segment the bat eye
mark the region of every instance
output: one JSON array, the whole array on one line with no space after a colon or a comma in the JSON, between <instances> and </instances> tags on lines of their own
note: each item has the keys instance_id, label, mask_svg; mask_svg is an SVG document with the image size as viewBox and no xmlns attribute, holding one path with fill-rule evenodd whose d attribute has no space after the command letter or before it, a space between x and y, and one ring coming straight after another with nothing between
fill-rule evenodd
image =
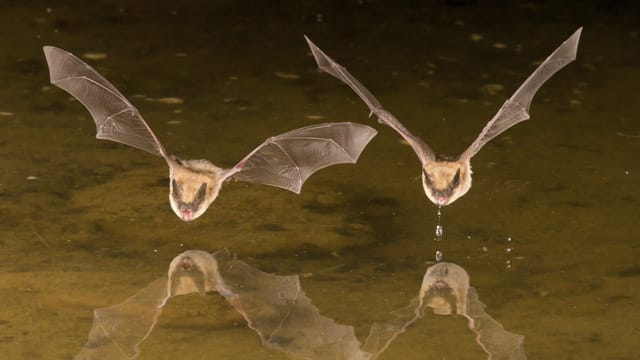
<instances>
[{"instance_id":1,"label":"bat eye","mask_svg":"<svg viewBox=\"0 0 640 360\"><path fill-rule=\"evenodd\" d=\"M173 161L174 161L179 165L183 165L183 163L181 159L174 155L172 155L170 156Z\"/></svg>"}]
</instances>

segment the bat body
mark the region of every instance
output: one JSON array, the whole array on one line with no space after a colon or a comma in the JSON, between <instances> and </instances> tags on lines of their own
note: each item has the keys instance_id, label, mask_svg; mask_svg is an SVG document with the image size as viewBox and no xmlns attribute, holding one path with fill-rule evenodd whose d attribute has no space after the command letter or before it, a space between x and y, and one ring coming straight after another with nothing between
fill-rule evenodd
<instances>
[{"instance_id":1,"label":"bat body","mask_svg":"<svg viewBox=\"0 0 640 360\"><path fill-rule=\"evenodd\" d=\"M185 221L191 221L201 216L216 198L224 181L231 178L274 186L298 193L306 179L319 169L336 164L355 163L366 146L377 132L369 126L347 122L318 124L298 129L269 138L233 167L229 169L223 169L206 160L182 160L168 153L134 106L110 83L91 67L70 53L55 47L45 46L44 51L50 71L50 82L68 92L85 106L91 114L96 124L97 138L111 140L132 146L164 158L170 168L170 191L169 198L171 207L178 217Z\"/></svg>"},{"instance_id":2,"label":"bat body","mask_svg":"<svg viewBox=\"0 0 640 360\"><path fill-rule=\"evenodd\" d=\"M433 151L427 144L404 127L392 114L385 110L377 99L354 77L343 67L329 57L306 37L307 42L320 70L324 71L346 83L369 107L371 114L376 115L379 121L395 130L406 140L416 153L422 164L422 181L424 190L428 198L435 204L441 206L450 204L468 192L471 187L471 158L489 141L512 126L529 118L529 108L533 97L543 83L560 69L575 59L579 40L582 28L580 28L544 61L503 105L498 112L485 126L476 140L457 158L444 160L437 159Z\"/></svg>"}]
</instances>

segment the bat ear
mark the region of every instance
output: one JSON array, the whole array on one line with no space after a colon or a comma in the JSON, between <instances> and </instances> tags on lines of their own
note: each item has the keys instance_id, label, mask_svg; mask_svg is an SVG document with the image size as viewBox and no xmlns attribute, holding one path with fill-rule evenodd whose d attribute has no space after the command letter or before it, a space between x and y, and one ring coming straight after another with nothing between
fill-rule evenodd
<instances>
[{"instance_id":1,"label":"bat ear","mask_svg":"<svg viewBox=\"0 0 640 360\"><path fill-rule=\"evenodd\" d=\"M460 177L460 168L458 168L454 176L453 181L457 183L459 181Z\"/></svg>"}]
</instances>

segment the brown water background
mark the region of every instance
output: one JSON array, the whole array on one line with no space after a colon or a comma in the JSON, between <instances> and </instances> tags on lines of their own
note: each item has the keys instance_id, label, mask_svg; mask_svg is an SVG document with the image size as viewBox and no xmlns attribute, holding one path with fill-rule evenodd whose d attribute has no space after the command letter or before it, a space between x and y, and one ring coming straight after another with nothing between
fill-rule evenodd
<instances>
[{"instance_id":1,"label":"brown water background","mask_svg":"<svg viewBox=\"0 0 640 360\"><path fill-rule=\"evenodd\" d=\"M118 303L166 272L169 260L186 249L230 249L238 258L262 270L279 274L304 274L301 285L324 315L354 327L363 340L371 324L416 297L425 268L433 263L435 251L466 269L489 313L508 330L525 336L525 350L530 359L637 359L640 355L640 241L637 226L640 195L640 123L637 116L640 102L640 12L636 2L478 1L302 1L254 3L229 1L155 2L99 1L85 2L5 1L0 7L0 169L0 357L4 359L70 359L84 345L94 309ZM168 205L168 172L163 160L127 146L94 139L95 127L86 109L49 83L42 45L55 45L81 56L104 54L100 60L87 60L136 105L169 152L185 158L205 158L228 168L269 136L317 122L352 121L374 125L380 132L355 166L342 165L323 170L309 179L299 196L275 188L238 182L227 184L208 212L192 224L179 221ZM473 159L474 183L470 193L442 211L445 240L435 243L436 207L425 198L419 179L420 169L416 156L391 129L376 124L358 98L338 80L318 72L304 40L304 33L360 79L407 127L425 139L439 154L461 153L534 67L580 26L584 26L577 59L544 85L531 106L532 120L519 124L490 143ZM183 297L172 300L152 335L143 345L141 359L190 358L240 359L285 358L282 354L265 348L222 297ZM429 316L398 338L383 359L486 359L462 318Z\"/></svg>"}]
</instances>

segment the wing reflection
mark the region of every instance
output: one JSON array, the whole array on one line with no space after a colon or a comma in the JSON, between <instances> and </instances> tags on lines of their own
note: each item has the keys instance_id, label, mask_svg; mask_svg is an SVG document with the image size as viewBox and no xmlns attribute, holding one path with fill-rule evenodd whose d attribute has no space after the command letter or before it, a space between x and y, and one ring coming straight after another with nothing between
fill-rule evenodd
<instances>
[{"instance_id":1,"label":"wing reflection","mask_svg":"<svg viewBox=\"0 0 640 360\"><path fill-rule=\"evenodd\" d=\"M410 325L422 318L427 307L439 315L459 314L468 319L469 328L476 333L476 341L488 355L488 359L526 359L523 346L524 337L507 331L496 321L487 314L474 289L469 286L469 277L462 267L449 263L439 263L427 269L419 294L409 305L392 313L392 319L374 324L364 345L356 338L353 327L339 324L321 314L301 288L298 276L278 276L265 273L230 257L228 251L219 251L212 254L197 250L190 250L175 257L170 264L168 276L158 279L121 304L94 310L94 322L87 342L76 356L75 360L96 359L136 359L140 353L139 346L151 333L166 302L175 296L199 293L218 292L245 318L249 327L257 332L265 346L286 353L291 359L346 360L365 360L378 358L397 336L406 331Z\"/></svg>"}]
</instances>

